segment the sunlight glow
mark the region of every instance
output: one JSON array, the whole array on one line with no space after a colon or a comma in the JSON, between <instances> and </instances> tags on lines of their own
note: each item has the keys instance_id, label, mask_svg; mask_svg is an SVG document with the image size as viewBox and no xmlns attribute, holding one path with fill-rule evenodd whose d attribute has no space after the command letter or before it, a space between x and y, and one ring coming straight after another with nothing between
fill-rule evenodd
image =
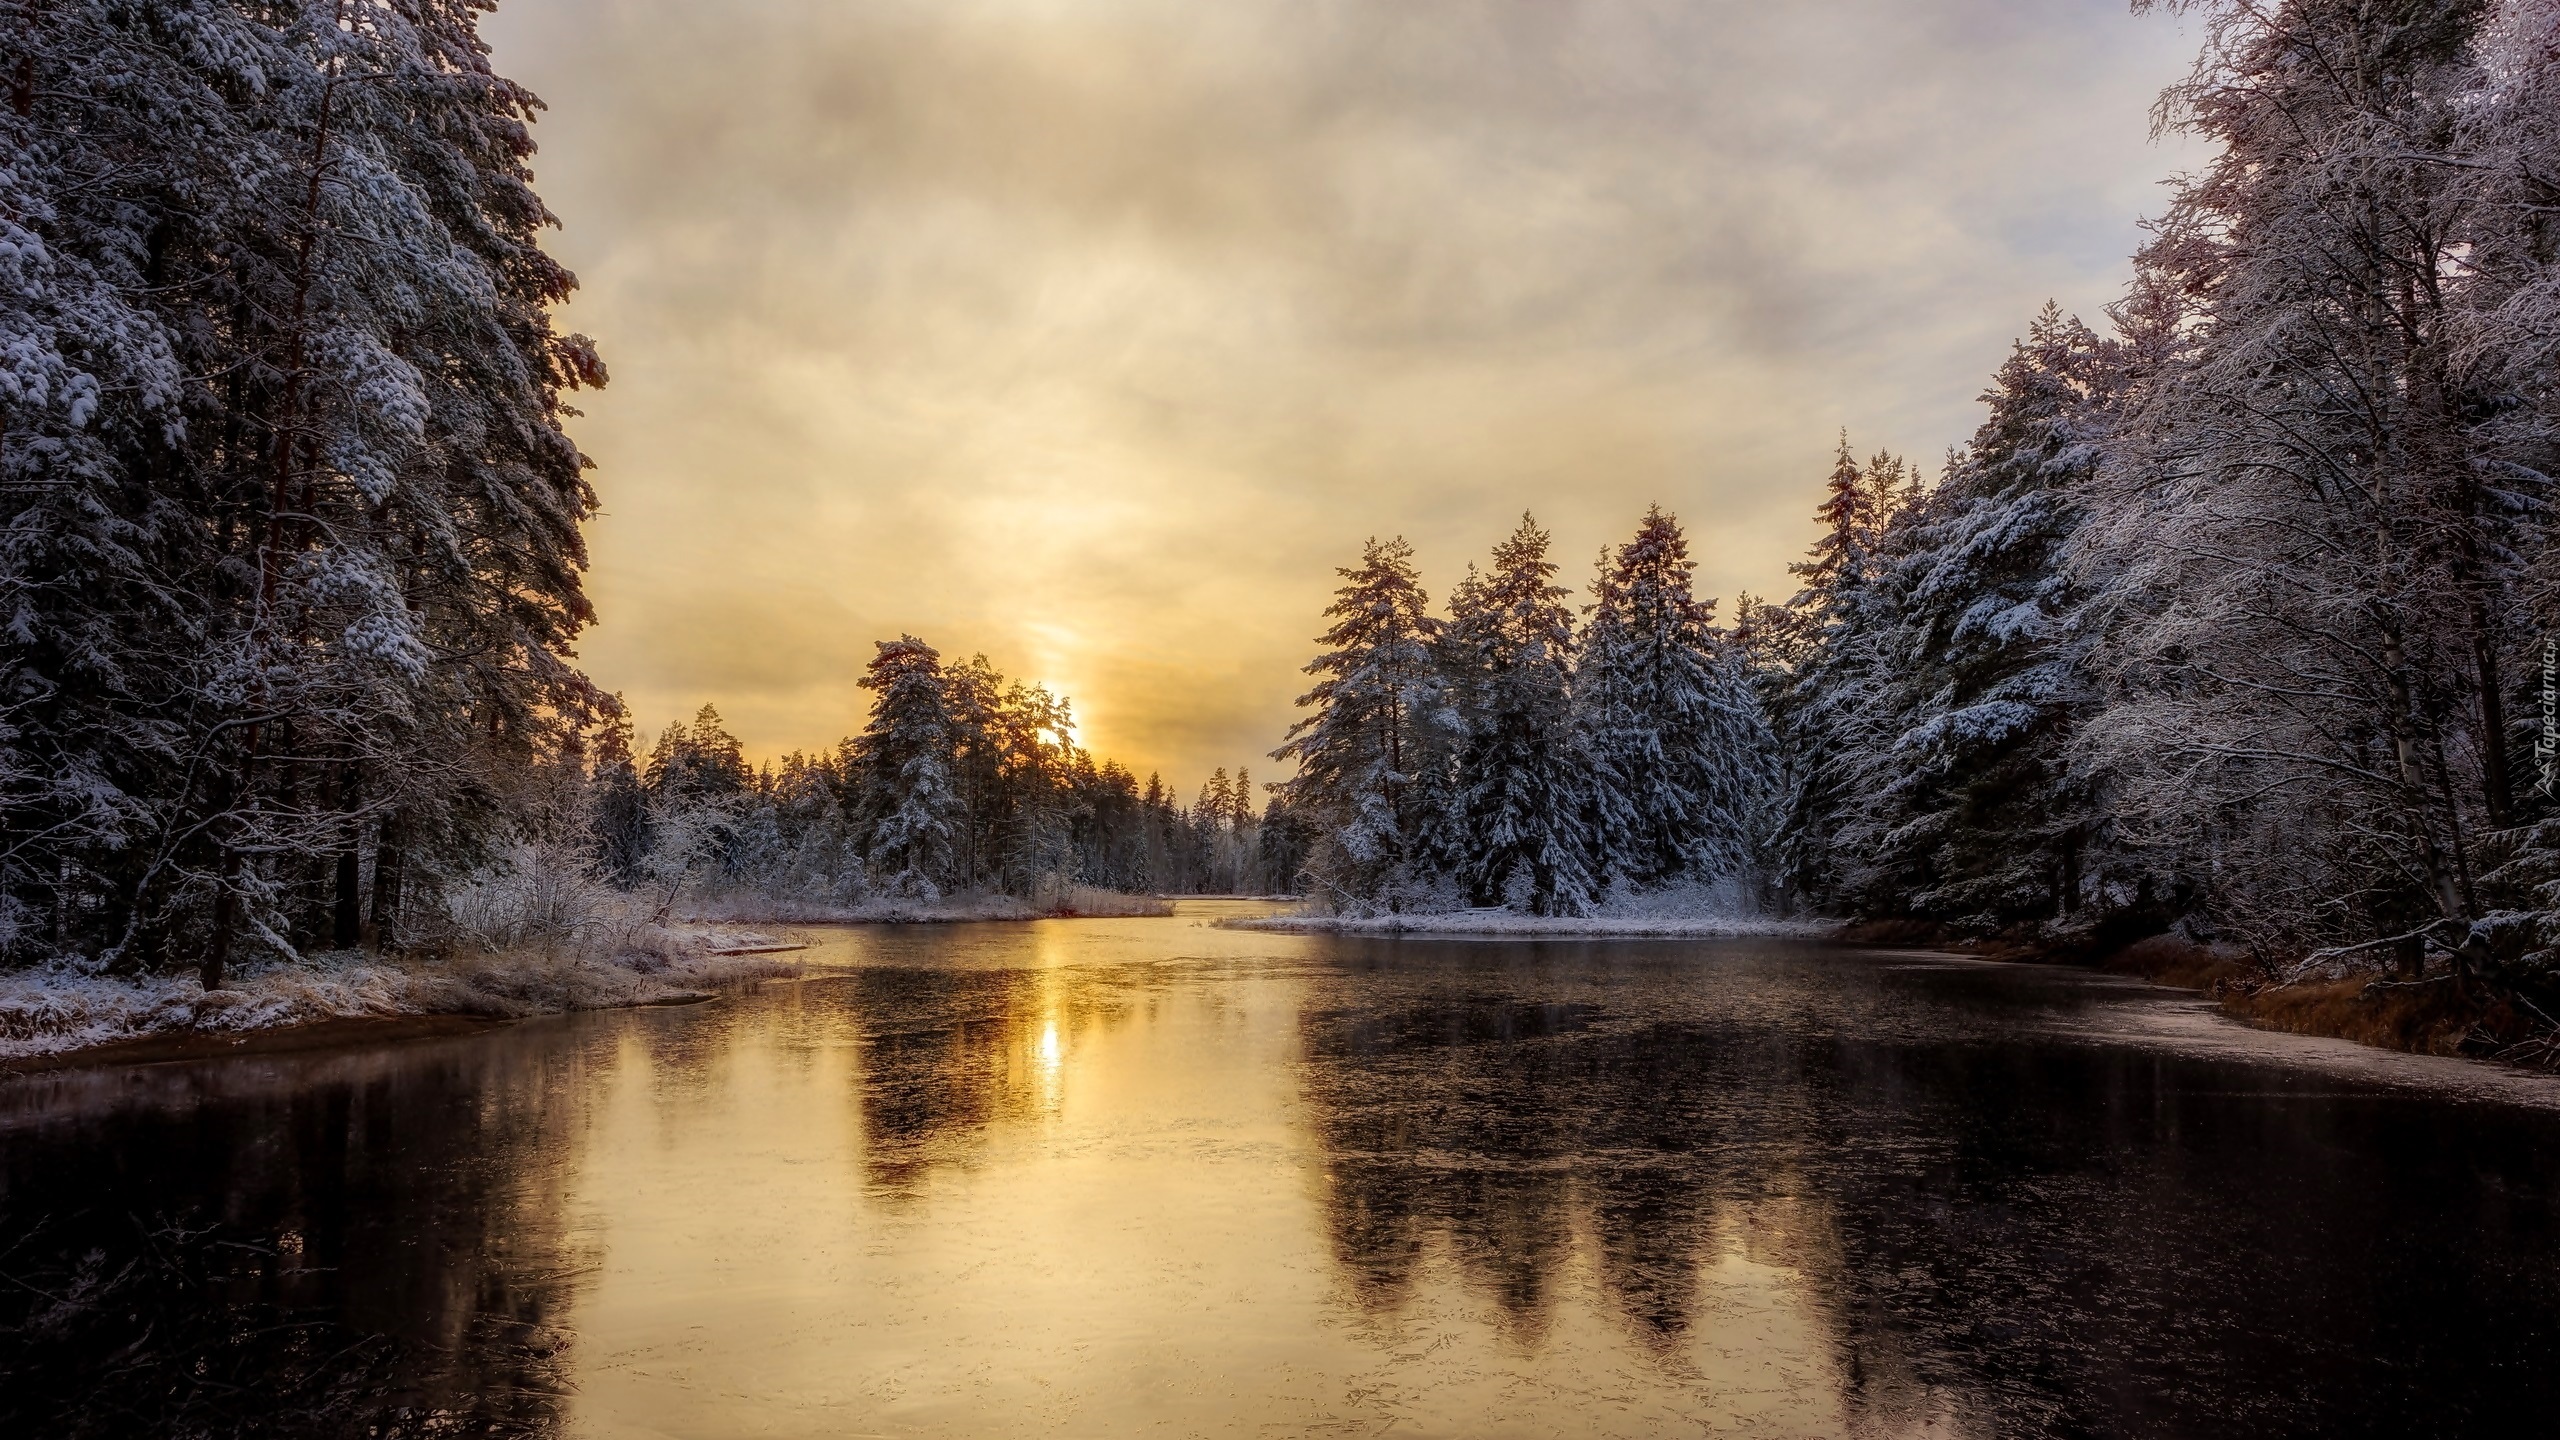
<instances>
[{"instance_id":1,"label":"sunlight glow","mask_svg":"<svg viewBox=\"0 0 2560 1440\"><path fill-rule=\"evenodd\" d=\"M830 747L863 724L871 642L908 632L1075 700L1083 745L1182 789L1266 755L1290 722L1334 574L1371 534L1411 537L1438 597L1530 508L1553 527L1569 585L1655 501L1690 524L1704 595L1789 594L1836 436L1929 457L1979 424L1978 385L2047 296L2088 317L2121 292L2139 215L2183 157L2138 120L2192 56L2178 29L2099 4L1667 3L1299 6L1278 0L983 0L838 4L814 0L508 0L488 26L499 67L550 102L538 128L542 197L564 219L555 252L585 282L560 324L596 336L615 374L570 430L599 467L590 592L604 621L579 643L589 674L628 700L644 738L713 699L756 760Z\"/></svg>"}]
</instances>

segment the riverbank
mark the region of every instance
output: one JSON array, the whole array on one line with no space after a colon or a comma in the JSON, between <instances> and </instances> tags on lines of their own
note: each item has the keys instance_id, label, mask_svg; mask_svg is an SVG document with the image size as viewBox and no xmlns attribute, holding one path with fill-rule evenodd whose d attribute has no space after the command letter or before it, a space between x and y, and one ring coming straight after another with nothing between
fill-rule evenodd
<instances>
[{"instance_id":1,"label":"riverbank","mask_svg":"<svg viewBox=\"0 0 2560 1440\"><path fill-rule=\"evenodd\" d=\"M609 954L541 949L391 957L339 952L243 967L222 988L207 992L193 975L101 976L52 965L0 976L0 1074L59 1068L68 1063L134 1063L214 1054L386 1040L549 1013L689 1002L711 998L718 988L793 970L780 953L800 947L778 936L734 929L688 928L644 931Z\"/></svg>"},{"instance_id":2,"label":"riverbank","mask_svg":"<svg viewBox=\"0 0 2560 1440\"><path fill-rule=\"evenodd\" d=\"M0 1075L94 1064L138 1063L383 1042L545 1014L710 1000L719 988L794 972L782 953L805 947L770 930L798 924L937 924L1077 918L1161 918L1175 913L1166 900L1072 886L1040 903L1002 895L966 895L930 901L876 900L851 907L745 895L697 897L679 905L674 923L661 926L633 919L626 904L600 908L566 940L550 944L512 941L507 922L482 926L483 943L446 943L436 951L395 956L333 952L239 966L223 988L206 992L192 974L108 977L58 965L0 974ZM590 938L599 932L622 935L610 944Z\"/></svg>"},{"instance_id":3,"label":"riverbank","mask_svg":"<svg viewBox=\"0 0 2560 1440\"><path fill-rule=\"evenodd\" d=\"M1355 916L1301 912L1213 921L1223 928L1297 934L1579 939L1663 938L1815 937L1825 933L1825 925L1736 914L1718 909L1646 905L1638 901L1582 917L1537 916L1500 908Z\"/></svg>"},{"instance_id":4,"label":"riverbank","mask_svg":"<svg viewBox=\"0 0 2560 1440\"><path fill-rule=\"evenodd\" d=\"M1834 938L1864 944L1927 944L1992 960L2071 965L2101 970L2203 995L2230 1017L2261 1030L2347 1040L2385 1050L2448 1057L2499 1060L2551 1069L2560 1061L2553 1028L2503 996L2461 992L2446 975L2411 983L2369 973L2312 977L2288 982L2269 976L2238 952L2159 934L2124 945L2104 947L2070 943L1955 939L1901 922L1872 922L1841 927Z\"/></svg>"}]
</instances>

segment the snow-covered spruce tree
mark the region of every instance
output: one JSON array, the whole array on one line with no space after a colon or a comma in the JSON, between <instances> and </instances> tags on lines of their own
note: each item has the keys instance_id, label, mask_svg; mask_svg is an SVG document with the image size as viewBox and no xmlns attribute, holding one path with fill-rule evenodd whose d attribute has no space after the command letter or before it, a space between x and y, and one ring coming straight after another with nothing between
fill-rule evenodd
<instances>
[{"instance_id":1,"label":"snow-covered spruce tree","mask_svg":"<svg viewBox=\"0 0 2560 1440\"><path fill-rule=\"evenodd\" d=\"M1862 912L1919 916L1979 931L2069 916L2085 888L2083 858L2099 821L2069 766L2069 741L2092 699L2082 668L2088 634L2071 623L2082 601L2063 574L2064 557L2081 525L2083 496L2105 442L2122 363L2114 348L2048 303L1983 395L1990 415L1924 501L1901 511L1879 550L1890 557L1900 630L1884 646L1894 665L1874 688L1885 745L1858 758L1860 806L1844 826L1840 843L1858 859Z\"/></svg>"},{"instance_id":2,"label":"snow-covered spruce tree","mask_svg":"<svg viewBox=\"0 0 2560 1440\"><path fill-rule=\"evenodd\" d=\"M1651 507L1633 539L1603 559L1574 676L1574 705L1592 767L1592 825L1604 875L1638 886L1733 877L1754 861L1754 827L1772 756L1766 721L1737 656L1728 653L1713 624L1714 601L1696 599L1686 539L1675 518Z\"/></svg>"},{"instance_id":3,"label":"snow-covered spruce tree","mask_svg":"<svg viewBox=\"0 0 2560 1440\"><path fill-rule=\"evenodd\" d=\"M0 108L0 507L0 590L10 611L0 673L0 892L0 944L11 961L115 947L135 928L140 942L117 955L150 964L166 926L126 921L170 904L174 874L146 895L134 841L155 826L154 799L177 788L184 764L166 717L178 701L189 629L202 633L204 577L221 550L179 498L147 482L152 469L171 471L206 398L189 383L202 368L181 312L155 300L153 231L170 197L221 180L225 157L245 145L245 125L137 28L99 4L11 7L9 105Z\"/></svg>"},{"instance_id":4,"label":"snow-covered spruce tree","mask_svg":"<svg viewBox=\"0 0 2560 1440\"><path fill-rule=\"evenodd\" d=\"M632 732L627 717L618 713L601 731L592 745L588 775L586 823L599 872L609 883L628 889L642 882L642 864L649 848L646 793L632 744Z\"/></svg>"},{"instance_id":5,"label":"snow-covered spruce tree","mask_svg":"<svg viewBox=\"0 0 2560 1440\"><path fill-rule=\"evenodd\" d=\"M1298 769L1283 791L1290 809L1313 834L1302 878L1317 893L1340 906L1399 908L1414 877L1409 866L1421 819L1414 808L1412 758L1417 728L1441 705L1433 646L1440 630L1413 565L1411 547L1400 537L1366 544L1360 565L1338 570L1344 582L1325 614L1334 622L1318 642L1328 648L1304 669L1317 681L1296 703L1306 711L1271 758L1296 762Z\"/></svg>"},{"instance_id":6,"label":"snow-covered spruce tree","mask_svg":"<svg viewBox=\"0 0 2560 1440\"><path fill-rule=\"evenodd\" d=\"M559 424L561 389L602 379L584 342L552 335L545 311L571 284L536 244L546 216L525 181L527 95L489 73L470 7L387 3L74 3L33 10L25 85L10 104L12 182L42 189L13 210L12 252L78 303L49 346L78 369L34 392L46 347L14 344L0 452L11 513L0 574L18 618L0 693L36 771L81 777L93 829L64 828L38 793L11 794L9 893L62 917L27 954L76 950L127 968L188 951L215 985L243 929L275 951L338 939L362 878L342 857L372 837L374 930L393 938L403 895L486 852L510 790L497 773L552 751L597 698L562 658L586 612L577 526L593 502ZM13 301L8 326L25 334L37 323Z\"/></svg>"},{"instance_id":7,"label":"snow-covered spruce tree","mask_svg":"<svg viewBox=\"0 0 2560 1440\"><path fill-rule=\"evenodd\" d=\"M1157 888L1148 868L1148 818L1137 777L1115 761L1096 761L1080 752L1071 778L1075 794L1073 835L1077 873L1087 882L1123 892L1143 892Z\"/></svg>"},{"instance_id":8,"label":"snow-covered spruce tree","mask_svg":"<svg viewBox=\"0 0 2560 1440\"><path fill-rule=\"evenodd\" d=\"M2108 467L2100 543L2141 608L2110 628L2105 680L2122 696L2091 727L2098 757L2122 777L2121 820L2195 854L2222 923L2278 952L2420 931L2461 946L2482 914L2477 837L2515 821L2504 705L2519 507L2540 502L2482 434L2483 402L2454 367L2470 255L2483 233L2479 169L2457 153L2480 86L2477 39L2488 5L2325 0L2249 6L2222 0L2185 6L2206 18L2208 41L2195 73L2163 98L2163 118L2217 145L2219 154L2184 184L2139 260L2154 291L2185 299L2180 362L2138 392Z\"/></svg>"},{"instance_id":9,"label":"snow-covered spruce tree","mask_svg":"<svg viewBox=\"0 0 2560 1440\"><path fill-rule=\"evenodd\" d=\"M860 683L876 695L869 723L854 743L865 784L860 800L867 839L866 858L876 884L891 894L929 900L938 898L955 875L955 841L965 813L953 776L956 728L938 652L913 636L876 643L877 652Z\"/></svg>"},{"instance_id":10,"label":"snow-covered spruce tree","mask_svg":"<svg viewBox=\"0 0 2560 1440\"><path fill-rule=\"evenodd\" d=\"M1862 471L1843 434L1817 517L1824 528L1806 559L1790 566L1803 586L1784 608L1757 618L1751 649L1780 764L1775 851L1777 901L1785 908L1837 909L1846 903L1855 857L1843 849L1841 831L1855 816L1865 764L1893 740L1882 690L1901 670L1886 649L1899 623L1899 606L1890 586L1892 571L1876 555L1889 517L1881 511L1887 495L1868 475L1899 474L1883 455Z\"/></svg>"},{"instance_id":11,"label":"snow-covered spruce tree","mask_svg":"<svg viewBox=\"0 0 2560 1440\"><path fill-rule=\"evenodd\" d=\"M1043 686L1016 681L1007 686L995 711L993 739L999 758L1000 818L982 848L997 859L996 881L1007 893L1026 896L1046 895L1075 880L1073 832L1077 814L1071 776L1081 755L1072 740L1074 723L1071 704Z\"/></svg>"},{"instance_id":12,"label":"snow-covered spruce tree","mask_svg":"<svg viewBox=\"0 0 2560 1440\"><path fill-rule=\"evenodd\" d=\"M1439 648L1453 707L1459 718L1454 856L1457 878L1475 902L1514 904L1540 915L1586 914L1600 894L1591 795L1591 761L1574 720L1571 681L1576 639L1566 588L1552 583L1557 566L1547 558L1549 536L1526 514L1516 531L1495 549L1488 572L1471 572L1451 594L1451 616Z\"/></svg>"}]
</instances>

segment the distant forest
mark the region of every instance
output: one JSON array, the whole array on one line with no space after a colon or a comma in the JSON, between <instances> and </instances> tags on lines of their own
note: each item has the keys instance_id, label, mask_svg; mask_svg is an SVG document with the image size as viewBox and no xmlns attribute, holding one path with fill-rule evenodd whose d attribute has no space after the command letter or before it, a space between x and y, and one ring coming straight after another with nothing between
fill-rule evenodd
<instances>
[{"instance_id":1,"label":"distant forest","mask_svg":"<svg viewBox=\"0 0 2560 1440\"><path fill-rule=\"evenodd\" d=\"M1260 809L1244 770L1187 803L1073 747L1062 701L902 637L879 647L867 727L834 752L752 772L712 711L639 751L618 704L577 670L590 468L565 431L574 391L606 382L595 347L549 320L575 281L540 248L550 216L530 185L532 95L490 71L476 5L442 0L63 0L11 9L0 140L0 961L129 973L185 966L218 986L235 958L428 939L456 888L546 855L613 884L835 898L1101 886L1156 890L1300 889L1350 911L1494 903L1561 915L1668 888L1799 914L1893 919L1964 934L2103 937L2180 927L2266 958L2540 977L2560 959L2560 681L2550 485L2560 442L2560 0L2192 0L2204 54L2156 114L2212 151L2176 185L2102 331L2047 309L1992 378L1981 429L1935 472L1841 446L1788 601L1696 598L1679 524L1656 511L1571 595L1529 520L1433 610L1401 541L1377 541L1347 570L1284 759L1292 776Z\"/></svg>"},{"instance_id":2,"label":"distant forest","mask_svg":"<svg viewBox=\"0 0 2560 1440\"><path fill-rule=\"evenodd\" d=\"M1275 894L1287 889L1304 859L1304 835L1281 803L1257 806L1248 767L1216 771L1187 806L1152 773L1142 786L1131 772L1075 745L1069 704L1040 686L1006 682L982 656L951 666L920 639L881 642L862 683L875 694L871 722L828 754L790 753L777 767L751 768L713 706L662 733L645 759L635 756L628 727L618 722L602 731L591 759L572 776L597 863L610 880L627 888L687 881L779 899L850 906L877 897L926 901L972 891L1042 899L1076 884L1136 893Z\"/></svg>"}]
</instances>

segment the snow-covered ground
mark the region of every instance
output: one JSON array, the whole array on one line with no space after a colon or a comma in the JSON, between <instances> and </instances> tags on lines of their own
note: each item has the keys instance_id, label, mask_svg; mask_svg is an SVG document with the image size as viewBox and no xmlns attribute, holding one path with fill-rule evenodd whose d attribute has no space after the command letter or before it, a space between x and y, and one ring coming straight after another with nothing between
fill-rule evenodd
<instances>
[{"instance_id":1,"label":"snow-covered ground","mask_svg":"<svg viewBox=\"0 0 2560 1440\"><path fill-rule=\"evenodd\" d=\"M192 974L110 978L55 965L0 975L0 1062L43 1057L117 1041L189 1034L231 1034L334 1019L436 1015L506 1017L665 1002L701 996L708 987L792 970L772 949L789 942L753 932L652 931L608 956L551 952L469 953L443 959L386 958L347 952L242 967L224 988L207 993Z\"/></svg>"},{"instance_id":2,"label":"snow-covered ground","mask_svg":"<svg viewBox=\"0 0 2560 1440\"><path fill-rule=\"evenodd\" d=\"M1352 916L1305 910L1215 922L1232 928L1299 933L1547 937L1576 938L1661 937L1816 936L1835 928L1827 923L1777 919L1748 913L1714 891L1693 890L1618 897L1584 917L1542 917L1502 908L1477 908L1432 912Z\"/></svg>"}]
</instances>

